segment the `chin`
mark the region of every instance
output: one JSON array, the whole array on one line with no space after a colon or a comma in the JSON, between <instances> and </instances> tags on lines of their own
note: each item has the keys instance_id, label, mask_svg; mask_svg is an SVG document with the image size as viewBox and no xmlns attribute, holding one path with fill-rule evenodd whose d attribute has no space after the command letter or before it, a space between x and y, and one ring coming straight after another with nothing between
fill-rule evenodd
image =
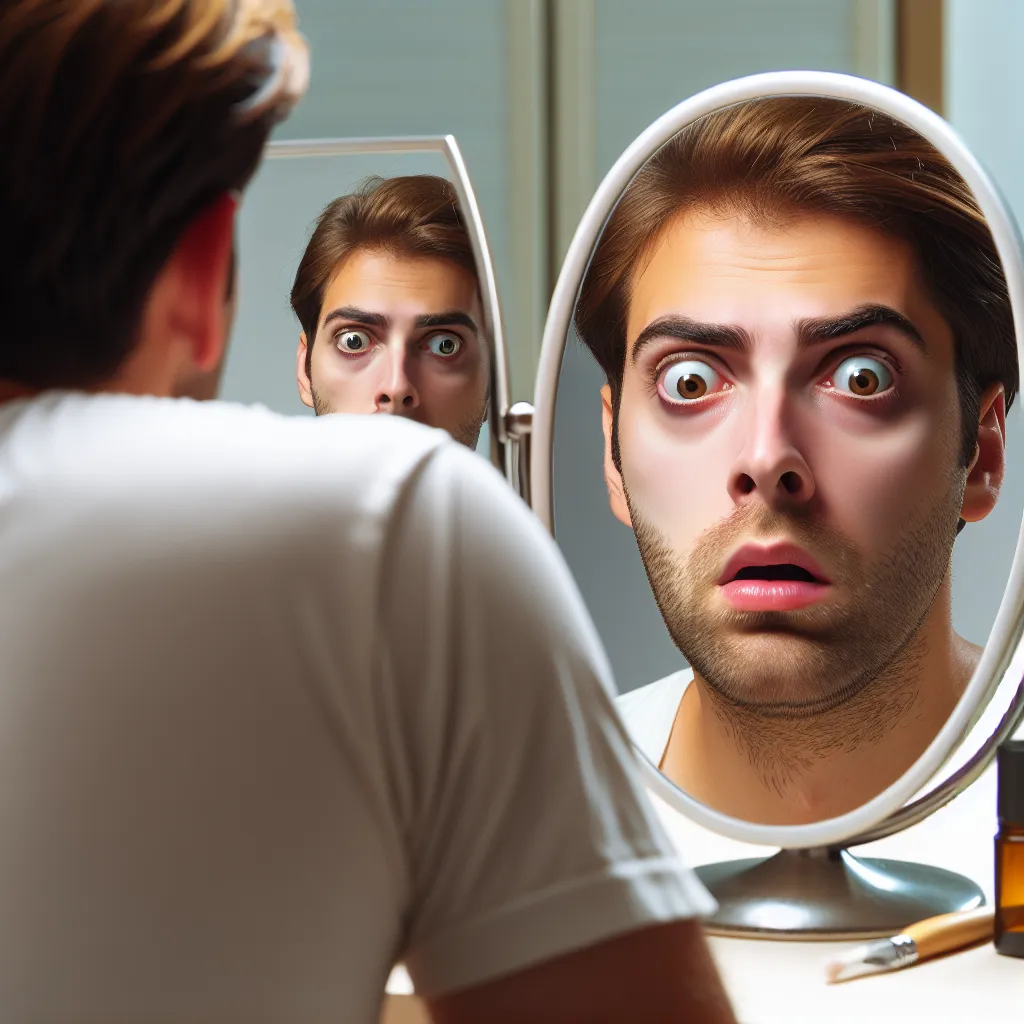
<instances>
[{"instance_id":1,"label":"chin","mask_svg":"<svg viewBox=\"0 0 1024 1024\"><path fill-rule=\"evenodd\" d=\"M793 710L804 707L811 711L831 702L837 694L835 666L825 667L819 645L791 635L777 634L760 634L721 642L718 655L700 673L719 697L738 706L769 709L775 705L784 705Z\"/></svg>"}]
</instances>

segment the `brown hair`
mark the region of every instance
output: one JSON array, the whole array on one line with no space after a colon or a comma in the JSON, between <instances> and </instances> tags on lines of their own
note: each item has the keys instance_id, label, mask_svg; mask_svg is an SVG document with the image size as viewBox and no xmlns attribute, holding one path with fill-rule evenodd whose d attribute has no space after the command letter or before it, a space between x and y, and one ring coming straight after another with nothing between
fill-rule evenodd
<instances>
[{"instance_id":1,"label":"brown hair","mask_svg":"<svg viewBox=\"0 0 1024 1024\"><path fill-rule=\"evenodd\" d=\"M626 350L625 326L631 287L653 253L665 225L685 208L738 209L762 224L797 210L852 218L912 243L936 304L953 330L961 414L961 455L967 465L975 449L981 392L995 381L1004 384L1008 409L1018 389L1018 360L1008 289L993 239L971 190L948 161L916 131L872 109L844 101L806 98L772 98L740 104L708 116L684 128L644 165L627 188L603 231L582 286L575 316L576 330L607 375L617 421ZM619 466L617 429L613 429L613 458Z\"/></svg>"},{"instance_id":2,"label":"brown hair","mask_svg":"<svg viewBox=\"0 0 1024 1024\"><path fill-rule=\"evenodd\" d=\"M297 32L290 0L7 0L0 14L0 138L4 139L0 173L0 302L5 312L0 344L0 377L36 388L94 386L111 377L130 353L145 300L153 282L187 225L220 194L243 189L255 169L270 129L302 93L308 71L306 47Z\"/></svg>"},{"instance_id":3,"label":"brown hair","mask_svg":"<svg viewBox=\"0 0 1024 1024\"><path fill-rule=\"evenodd\" d=\"M477 272L471 242L460 211L454 186L446 178L430 175L413 175L389 178L371 177L364 180L355 192L332 201L319 216L297 271L291 294L291 305L307 338L306 369L310 372L313 345L326 289L343 262L356 251L382 251L405 257L445 259L476 276Z\"/></svg>"}]
</instances>

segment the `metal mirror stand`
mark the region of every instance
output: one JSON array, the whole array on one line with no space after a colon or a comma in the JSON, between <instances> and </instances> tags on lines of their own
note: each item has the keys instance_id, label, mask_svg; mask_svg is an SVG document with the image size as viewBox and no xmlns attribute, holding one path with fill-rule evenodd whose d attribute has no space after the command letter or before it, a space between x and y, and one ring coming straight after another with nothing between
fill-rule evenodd
<instances>
[{"instance_id":1,"label":"metal mirror stand","mask_svg":"<svg viewBox=\"0 0 1024 1024\"><path fill-rule=\"evenodd\" d=\"M959 874L927 865L893 860L859 859L840 847L819 849L783 850L768 858L723 862L696 867L695 872L719 904L717 911L703 922L709 934L734 937L787 939L804 941L883 937L899 933L906 925L938 915L982 906L985 901L982 890L973 882Z\"/></svg>"},{"instance_id":2,"label":"metal mirror stand","mask_svg":"<svg viewBox=\"0 0 1024 1024\"><path fill-rule=\"evenodd\" d=\"M533 406L526 402L516 402L505 415L506 449L506 477L513 488L529 506L531 497L530 483L531 447L533 416Z\"/></svg>"},{"instance_id":3,"label":"metal mirror stand","mask_svg":"<svg viewBox=\"0 0 1024 1024\"><path fill-rule=\"evenodd\" d=\"M972 880L925 864L854 857L848 848L883 838L920 822L964 791L989 766L997 747L1024 719L1024 654L1019 647L1024 623L1024 557L1019 543L1004 600L984 659L985 679L973 680L963 701L971 713L957 711L931 747L901 779L868 805L833 821L776 830L721 816L681 791L638 751L638 757L652 790L697 824L738 840L783 848L774 856L698 866L697 873L719 904L718 912L705 922L708 932L719 935L801 940L859 938L894 934L916 920L984 904L984 893ZM1020 234L1002 199L983 170L947 124L915 101L882 85L849 76L820 72L774 72L723 83L685 101L652 124L622 155L600 185L583 216L560 271L545 326L530 433L530 482L525 495L549 531L554 532L552 455L558 379L578 288L607 218L633 175L658 149L688 123L727 105L772 96L819 96L867 104L905 122L925 136L957 166L975 192L991 227L1010 287L1019 352L1024 351L1024 272ZM1007 710L975 755L961 768L921 798L906 804L941 768L1005 680L1019 680Z\"/></svg>"}]
</instances>

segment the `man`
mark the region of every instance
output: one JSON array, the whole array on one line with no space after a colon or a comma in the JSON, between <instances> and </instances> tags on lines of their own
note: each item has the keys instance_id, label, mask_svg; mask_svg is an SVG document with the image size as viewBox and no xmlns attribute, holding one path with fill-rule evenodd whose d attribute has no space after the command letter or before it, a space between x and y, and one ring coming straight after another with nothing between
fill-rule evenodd
<instances>
[{"instance_id":1,"label":"man","mask_svg":"<svg viewBox=\"0 0 1024 1024\"><path fill-rule=\"evenodd\" d=\"M272 125L300 95L307 55L287 3L210 0L20 0L0 11L0 191L6 320L0 338L0 677L2 681L0 998L5 1021L376 1021L389 969L403 960L436 1021L731 1019L694 917L710 903L651 822L609 699L606 663L566 569L534 520L490 467L439 432L390 417L280 418L263 410L191 400L212 393L224 354L235 199L253 173Z\"/></svg>"},{"instance_id":2,"label":"man","mask_svg":"<svg viewBox=\"0 0 1024 1024\"><path fill-rule=\"evenodd\" d=\"M666 626L691 668L621 697L620 708L644 751L671 779L711 807L759 823L803 823L842 814L878 794L908 768L934 738L969 681L981 650L954 633L951 618L950 559L958 524L978 522L993 509L1004 476L1005 412L1017 389L1016 347L1006 286L990 234L968 187L945 160L915 132L870 110L836 100L772 99L733 107L690 126L659 152L633 181L603 235L582 291L576 326L608 375L603 397L606 477L613 513L632 528Z\"/></svg>"},{"instance_id":3,"label":"man","mask_svg":"<svg viewBox=\"0 0 1024 1024\"><path fill-rule=\"evenodd\" d=\"M320 216L296 274L290 302L302 328L298 345L296 374L301 400L319 415L332 412L381 413L402 416L446 430L458 441L474 449L487 412L490 360L483 336L480 291L472 248L452 184L441 177L418 175L388 179L370 178L359 191L333 201Z\"/></svg>"}]
</instances>

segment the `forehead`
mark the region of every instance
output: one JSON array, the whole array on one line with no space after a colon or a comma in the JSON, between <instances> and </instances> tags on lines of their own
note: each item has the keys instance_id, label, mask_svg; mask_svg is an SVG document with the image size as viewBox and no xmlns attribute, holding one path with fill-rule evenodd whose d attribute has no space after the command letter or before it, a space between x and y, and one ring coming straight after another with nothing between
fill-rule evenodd
<instances>
[{"instance_id":1,"label":"forehead","mask_svg":"<svg viewBox=\"0 0 1024 1024\"><path fill-rule=\"evenodd\" d=\"M708 322L740 324L752 329L781 327L803 317L827 316L870 303L886 304L913 319L933 311L910 244L857 222L833 216L797 215L769 224L755 223L740 215L717 216L703 211L692 211L671 220L657 240L648 261L640 265L632 286L627 319L627 338L631 343L645 326L661 316L680 313Z\"/></svg>"},{"instance_id":2,"label":"forehead","mask_svg":"<svg viewBox=\"0 0 1024 1024\"><path fill-rule=\"evenodd\" d=\"M424 257L410 257L380 252L357 250L339 265L325 290L321 318L338 306L354 306L369 312L383 313L393 318L458 310L470 314L479 324L479 307L478 286L475 276L453 262L443 259Z\"/></svg>"}]
</instances>

